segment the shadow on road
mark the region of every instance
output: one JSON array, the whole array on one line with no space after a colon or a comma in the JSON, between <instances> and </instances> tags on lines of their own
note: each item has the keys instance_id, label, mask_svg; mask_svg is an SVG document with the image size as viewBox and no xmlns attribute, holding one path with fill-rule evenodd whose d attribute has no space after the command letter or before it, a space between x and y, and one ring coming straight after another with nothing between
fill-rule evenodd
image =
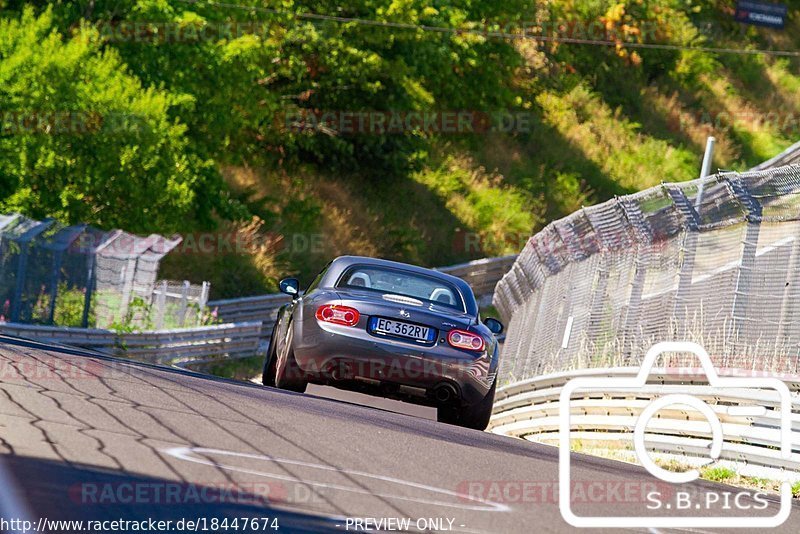
<instances>
[{"instance_id":1,"label":"shadow on road","mask_svg":"<svg viewBox=\"0 0 800 534\"><path fill-rule=\"evenodd\" d=\"M263 485L251 487L228 485L197 485L179 481L125 474L115 471L19 456L5 455L0 459L16 481L25 481L21 496L29 506L35 522L41 516L50 521L112 521L123 519L130 521L171 521L172 530L194 530L185 522L201 520L210 530L212 520L238 521L237 532L259 532L280 531L312 533L333 531L339 521L333 518L282 509L279 502L285 497L278 485ZM78 531L74 524L56 528L52 526L46 530L54 533ZM279 529L272 529L273 520ZM182 529L177 523L183 520ZM198 530L205 530L202 523Z\"/></svg>"}]
</instances>

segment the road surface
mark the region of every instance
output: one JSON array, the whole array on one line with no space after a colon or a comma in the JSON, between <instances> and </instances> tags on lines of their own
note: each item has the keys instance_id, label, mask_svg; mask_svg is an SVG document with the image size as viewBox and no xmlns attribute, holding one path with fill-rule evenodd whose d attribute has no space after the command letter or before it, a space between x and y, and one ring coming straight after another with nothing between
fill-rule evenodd
<instances>
[{"instance_id":1,"label":"road surface","mask_svg":"<svg viewBox=\"0 0 800 534\"><path fill-rule=\"evenodd\" d=\"M354 532L360 527L401 526L410 530L501 533L575 531L561 517L555 496L558 467L557 450L548 446L436 423L430 420L308 394L304 395L97 356L90 357L0 341L0 518L37 521L135 519L160 521L206 521L239 518L261 518L257 529L216 530L222 532L275 531L261 528L276 517L280 532ZM580 493L575 510L605 515L642 509L643 500L636 490L654 482L641 468L609 460L573 455L573 480ZM710 490L738 491L702 481L689 486L699 496ZM796 510L778 532L799 532L800 513ZM79 527L47 524L50 532L75 532ZM600 489L597 501L591 488Z\"/></svg>"}]
</instances>

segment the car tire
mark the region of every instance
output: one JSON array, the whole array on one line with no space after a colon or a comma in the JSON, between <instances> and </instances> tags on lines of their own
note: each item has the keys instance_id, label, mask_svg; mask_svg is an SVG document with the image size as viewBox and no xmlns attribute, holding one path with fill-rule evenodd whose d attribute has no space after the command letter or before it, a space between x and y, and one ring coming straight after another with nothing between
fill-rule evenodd
<instances>
[{"instance_id":1,"label":"car tire","mask_svg":"<svg viewBox=\"0 0 800 534\"><path fill-rule=\"evenodd\" d=\"M497 380L495 379L494 383L485 397L480 401L474 405L461 407L449 405L442 405L437 408L437 421L444 423L482 431L487 428L491 415L494 402Z\"/></svg>"},{"instance_id":2,"label":"car tire","mask_svg":"<svg viewBox=\"0 0 800 534\"><path fill-rule=\"evenodd\" d=\"M293 345L293 324L290 323L288 329L289 331L286 343L286 356L283 362L276 356L275 384L277 388L296 392L305 393L308 383L294 356Z\"/></svg>"},{"instance_id":3,"label":"car tire","mask_svg":"<svg viewBox=\"0 0 800 534\"><path fill-rule=\"evenodd\" d=\"M262 373L262 384L271 387L276 387L276 371L277 359L275 338L277 326L277 322L273 327L266 355Z\"/></svg>"}]
</instances>

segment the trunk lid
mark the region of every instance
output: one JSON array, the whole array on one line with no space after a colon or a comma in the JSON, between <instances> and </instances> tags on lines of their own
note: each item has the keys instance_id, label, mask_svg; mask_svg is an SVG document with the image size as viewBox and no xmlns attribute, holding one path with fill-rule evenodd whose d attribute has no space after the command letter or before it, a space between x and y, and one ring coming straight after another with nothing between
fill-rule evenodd
<instances>
[{"instance_id":1,"label":"trunk lid","mask_svg":"<svg viewBox=\"0 0 800 534\"><path fill-rule=\"evenodd\" d=\"M342 305L349 306L357 309L362 316L373 316L389 318L393 320L429 326L437 330L446 332L454 328L467 329L474 321L472 317L464 312L445 306L395 294L383 294L373 291L348 288L337 288L336 292L341 300Z\"/></svg>"}]
</instances>

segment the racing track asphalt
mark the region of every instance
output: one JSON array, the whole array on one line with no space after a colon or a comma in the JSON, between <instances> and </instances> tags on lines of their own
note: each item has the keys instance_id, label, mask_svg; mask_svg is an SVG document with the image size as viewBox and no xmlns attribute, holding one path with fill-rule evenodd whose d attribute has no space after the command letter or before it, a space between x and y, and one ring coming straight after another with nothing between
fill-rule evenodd
<instances>
[{"instance_id":1,"label":"racing track asphalt","mask_svg":"<svg viewBox=\"0 0 800 534\"><path fill-rule=\"evenodd\" d=\"M201 518L277 517L281 532L346 532L347 518L409 518L412 526L421 518L451 519L454 532L570 532L576 530L563 521L554 494L558 471L557 449L517 439L443 425L429 420L310 395L302 395L170 369L11 340L0 340L0 477L12 480L0 488L0 515L32 518L113 520L119 518L172 520ZM579 499L578 512L602 515L642 509L643 501L634 489L654 482L643 469L623 463L573 454L573 481L578 489L600 484L600 503ZM703 481L686 486L698 497L711 490L738 491ZM796 507L779 532L800 532L800 513ZM633 491L621 501L613 489L621 486ZM523 481L531 492L519 492Z\"/></svg>"}]
</instances>

